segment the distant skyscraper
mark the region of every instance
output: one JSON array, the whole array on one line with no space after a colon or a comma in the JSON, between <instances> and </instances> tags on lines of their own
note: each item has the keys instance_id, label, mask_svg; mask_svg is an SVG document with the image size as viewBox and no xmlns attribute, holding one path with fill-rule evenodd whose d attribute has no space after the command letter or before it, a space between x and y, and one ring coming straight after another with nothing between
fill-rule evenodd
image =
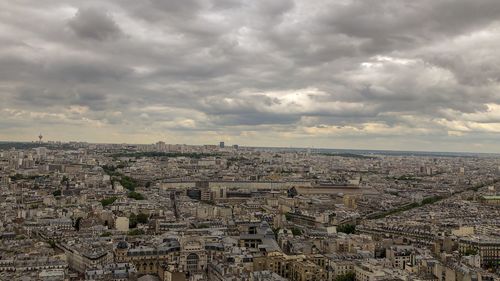
<instances>
[{"instance_id":1,"label":"distant skyscraper","mask_svg":"<svg viewBox=\"0 0 500 281\"><path fill-rule=\"evenodd\" d=\"M224 142L220 142L220 146L219 144L220 148L224 148L225 147L225 143Z\"/></svg>"}]
</instances>

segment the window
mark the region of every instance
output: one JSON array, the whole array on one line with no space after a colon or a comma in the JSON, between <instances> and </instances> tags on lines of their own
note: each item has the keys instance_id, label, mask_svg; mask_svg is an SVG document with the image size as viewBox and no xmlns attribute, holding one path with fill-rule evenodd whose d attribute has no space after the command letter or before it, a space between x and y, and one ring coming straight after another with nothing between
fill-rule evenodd
<instances>
[{"instance_id":1,"label":"window","mask_svg":"<svg viewBox=\"0 0 500 281\"><path fill-rule=\"evenodd\" d=\"M192 272L192 271L196 271L198 270L199 258L197 254L193 253L192 253L188 255L186 259L187 271Z\"/></svg>"}]
</instances>

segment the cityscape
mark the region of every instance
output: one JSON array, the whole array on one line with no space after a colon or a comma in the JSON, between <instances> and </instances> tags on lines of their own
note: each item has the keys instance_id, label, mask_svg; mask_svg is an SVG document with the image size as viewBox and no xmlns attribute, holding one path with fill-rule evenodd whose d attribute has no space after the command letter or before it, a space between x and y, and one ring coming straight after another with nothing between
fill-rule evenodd
<instances>
[{"instance_id":1,"label":"cityscape","mask_svg":"<svg viewBox=\"0 0 500 281\"><path fill-rule=\"evenodd\" d=\"M52 0L4 0L0 2L0 281L500 281L500 0Z\"/></svg>"},{"instance_id":2,"label":"cityscape","mask_svg":"<svg viewBox=\"0 0 500 281\"><path fill-rule=\"evenodd\" d=\"M411 152L248 147L221 142L217 145L184 145L161 142L148 145L118 144L96 144L81 142L43 142L41 133L39 140L27 143L0 143L0 207L0 280L250 280L280 280L303 281L336 280L498 280L500 256L500 158L493 154L459 154Z\"/></svg>"}]
</instances>

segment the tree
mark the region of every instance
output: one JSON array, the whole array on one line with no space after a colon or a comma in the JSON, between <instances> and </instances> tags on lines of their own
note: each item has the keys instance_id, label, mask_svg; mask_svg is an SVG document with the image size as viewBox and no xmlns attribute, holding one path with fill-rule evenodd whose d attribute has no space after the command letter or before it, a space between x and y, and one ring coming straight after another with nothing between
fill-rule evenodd
<instances>
[{"instance_id":1,"label":"tree","mask_svg":"<svg viewBox=\"0 0 500 281\"><path fill-rule=\"evenodd\" d=\"M138 192L132 191L133 192L129 192L127 196L129 197L127 198L132 198L136 200L144 200L145 198L142 194Z\"/></svg>"},{"instance_id":2,"label":"tree","mask_svg":"<svg viewBox=\"0 0 500 281\"><path fill-rule=\"evenodd\" d=\"M422 200L422 205L431 204L443 199L443 197L439 196L435 196L427 198L426 198Z\"/></svg>"},{"instance_id":3,"label":"tree","mask_svg":"<svg viewBox=\"0 0 500 281\"><path fill-rule=\"evenodd\" d=\"M139 213L137 216L137 222L143 224L144 224L148 223L148 219L149 219L148 215L143 213Z\"/></svg>"},{"instance_id":4,"label":"tree","mask_svg":"<svg viewBox=\"0 0 500 281\"><path fill-rule=\"evenodd\" d=\"M116 171L116 167L109 165L111 166L105 165L102 166L102 167L105 173L111 176L117 176L121 175L120 173Z\"/></svg>"},{"instance_id":5,"label":"tree","mask_svg":"<svg viewBox=\"0 0 500 281\"><path fill-rule=\"evenodd\" d=\"M348 272L348 273L340 275L339 275L333 280L336 281L355 281L355 273L353 272Z\"/></svg>"},{"instance_id":6,"label":"tree","mask_svg":"<svg viewBox=\"0 0 500 281\"><path fill-rule=\"evenodd\" d=\"M68 177L64 175L61 181L60 182L61 184L65 184L66 182L66 185L69 181L69 178Z\"/></svg>"},{"instance_id":7,"label":"tree","mask_svg":"<svg viewBox=\"0 0 500 281\"><path fill-rule=\"evenodd\" d=\"M130 177L127 176L123 176L119 181L122 186L130 191L135 191L135 189L138 185L138 182L134 179Z\"/></svg>"},{"instance_id":8,"label":"tree","mask_svg":"<svg viewBox=\"0 0 500 281\"><path fill-rule=\"evenodd\" d=\"M58 197L56 196L61 196L62 193L61 190L54 190L56 191L52 192L53 196Z\"/></svg>"},{"instance_id":9,"label":"tree","mask_svg":"<svg viewBox=\"0 0 500 281\"><path fill-rule=\"evenodd\" d=\"M131 215L130 213L129 220L129 228L136 228L137 226L137 217L133 212Z\"/></svg>"},{"instance_id":10,"label":"tree","mask_svg":"<svg viewBox=\"0 0 500 281\"><path fill-rule=\"evenodd\" d=\"M103 207L105 207L113 203L117 200L117 197L112 197L104 199L103 199L100 201Z\"/></svg>"},{"instance_id":11,"label":"tree","mask_svg":"<svg viewBox=\"0 0 500 281\"><path fill-rule=\"evenodd\" d=\"M56 242L53 240L49 240L48 243L49 244L51 248L56 248Z\"/></svg>"},{"instance_id":12,"label":"tree","mask_svg":"<svg viewBox=\"0 0 500 281\"><path fill-rule=\"evenodd\" d=\"M302 233L301 229L294 227L291 229L293 235L296 236L300 236Z\"/></svg>"},{"instance_id":13,"label":"tree","mask_svg":"<svg viewBox=\"0 0 500 281\"><path fill-rule=\"evenodd\" d=\"M352 224L345 224L337 227L337 232L342 232L347 234L351 234L355 233L356 226Z\"/></svg>"},{"instance_id":14,"label":"tree","mask_svg":"<svg viewBox=\"0 0 500 281\"><path fill-rule=\"evenodd\" d=\"M21 180L25 178L22 174L16 173L15 175L11 176L10 177L11 180L14 181Z\"/></svg>"},{"instance_id":15,"label":"tree","mask_svg":"<svg viewBox=\"0 0 500 281\"><path fill-rule=\"evenodd\" d=\"M470 248L468 249L464 252L464 256L476 255L477 254L477 250L475 249Z\"/></svg>"},{"instance_id":16,"label":"tree","mask_svg":"<svg viewBox=\"0 0 500 281\"><path fill-rule=\"evenodd\" d=\"M130 230L128 233L128 235L132 236L139 235L143 235L144 233L144 231L140 229L132 229L134 230Z\"/></svg>"}]
</instances>

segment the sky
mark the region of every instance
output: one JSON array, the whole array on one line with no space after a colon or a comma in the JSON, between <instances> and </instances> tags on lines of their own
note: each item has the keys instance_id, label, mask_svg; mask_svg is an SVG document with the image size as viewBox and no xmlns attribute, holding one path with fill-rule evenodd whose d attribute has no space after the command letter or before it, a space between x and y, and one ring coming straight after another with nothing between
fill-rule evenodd
<instances>
[{"instance_id":1,"label":"sky","mask_svg":"<svg viewBox=\"0 0 500 281\"><path fill-rule=\"evenodd\" d=\"M213 144L224 141L228 144L259 146L447 151L500 152L500 1L496 0L209 0L85 0L18 0L0 2L0 140L34 141L41 132L45 140L78 141L114 143L153 143L160 140L168 143Z\"/></svg>"}]
</instances>

